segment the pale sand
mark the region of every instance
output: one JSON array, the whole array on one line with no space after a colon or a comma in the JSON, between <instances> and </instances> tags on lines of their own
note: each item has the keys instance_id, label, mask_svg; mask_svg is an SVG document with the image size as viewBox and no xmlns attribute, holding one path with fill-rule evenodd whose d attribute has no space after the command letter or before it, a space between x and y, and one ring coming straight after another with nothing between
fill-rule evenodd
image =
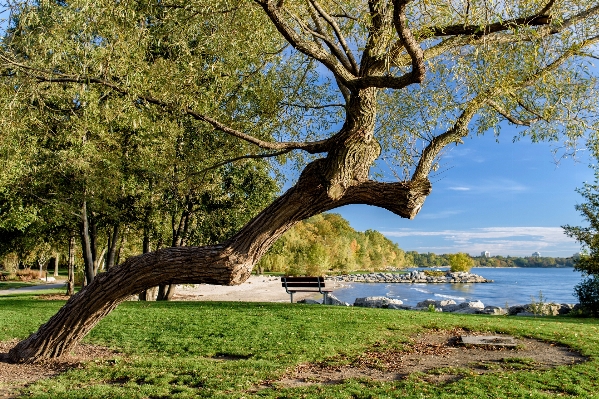
<instances>
[{"instance_id":1,"label":"pale sand","mask_svg":"<svg viewBox=\"0 0 599 399\"><path fill-rule=\"evenodd\" d=\"M286 293L285 289L282 285L280 277L262 276L258 276L252 275L248 280L240 285L234 286L224 286L216 285L198 284L191 286L178 286L174 296L173 300L194 301L231 301L254 302L290 302L290 295ZM294 293L294 302L306 298L322 300L322 295L318 293L304 292ZM326 281L326 289L335 289L336 285L332 282Z\"/></svg>"}]
</instances>

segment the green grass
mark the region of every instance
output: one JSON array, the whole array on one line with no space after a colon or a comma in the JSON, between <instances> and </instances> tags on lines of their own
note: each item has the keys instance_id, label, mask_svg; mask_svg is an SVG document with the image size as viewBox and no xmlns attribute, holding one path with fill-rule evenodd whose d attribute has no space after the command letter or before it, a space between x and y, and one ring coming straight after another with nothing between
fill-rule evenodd
<instances>
[{"instance_id":1,"label":"green grass","mask_svg":"<svg viewBox=\"0 0 599 399\"><path fill-rule=\"evenodd\" d=\"M377 309L330 307L290 304L193 302L129 302L121 305L92 331L85 341L119 350L123 355L88 363L85 367L71 370L55 378L39 381L25 388L23 397L42 398L375 398L514 398L599 397L599 321L594 319L493 317ZM428 329L450 329L455 327L533 337L569 345L590 357L590 362L544 371L532 369L529 359L521 358L511 361L511 371L484 375L467 375L459 381L443 384L428 383L422 373L415 373L407 379L393 382L374 382L367 379L353 379L337 385L314 385L309 387L276 389L276 385L256 390L263 381L274 380L301 363L355 358L378 342L399 348L415 333ZM0 340L26 337L58 310L62 302L37 300L32 295L0 297Z\"/></svg>"}]
</instances>

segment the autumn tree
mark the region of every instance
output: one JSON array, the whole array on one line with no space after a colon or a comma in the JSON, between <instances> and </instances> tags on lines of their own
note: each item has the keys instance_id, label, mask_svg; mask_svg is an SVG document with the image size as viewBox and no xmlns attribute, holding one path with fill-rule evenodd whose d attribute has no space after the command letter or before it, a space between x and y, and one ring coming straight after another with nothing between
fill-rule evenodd
<instances>
[{"instance_id":1,"label":"autumn tree","mask_svg":"<svg viewBox=\"0 0 599 399\"><path fill-rule=\"evenodd\" d=\"M472 267L473 267L474 263L473 259L469 255L465 253L452 254L448 256L449 260L450 270L453 272L469 272Z\"/></svg>"},{"instance_id":2,"label":"autumn tree","mask_svg":"<svg viewBox=\"0 0 599 399\"><path fill-rule=\"evenodd\" d=\"M218 244L200 247L170 247L136 257L100 275L36 332L10 351L9 358L18 363L59 356L70 349L101 319L129 295L163 282L184 283L238 284L244 281L263 254L284 232L303 219L343 205L368 204L386 209L404 218L415 218L432 188L429 175L437 169L439 157L447 146L462 144L465 137L499 129L504 121L524 127L521 133L535 140L561 140L573 145L593 128L596 105L595 79L589 65L598 39L598 5L589 0L453 1L372 0L368 1L266 0L196 1L183 3L78 1L15 6L13 21L0 55L5 73L24 79L18 90L29 91L41 85L60 85L82 89L92 84L146 112L160 112L200 123L229 138L226 148L241 150L245 157L271 157L279 161L292 160L302 169L293 185L229 239ZM397 181L374 180L371 170L383 158L396 172ZM146 64L148 42L155 43L157 62ZM194 85L190 83L214 81L217 85ZM214 162L235 161L236 157L218 159ZM175 62L169 55L180 55Z\"/></svg>"}]
</instances>

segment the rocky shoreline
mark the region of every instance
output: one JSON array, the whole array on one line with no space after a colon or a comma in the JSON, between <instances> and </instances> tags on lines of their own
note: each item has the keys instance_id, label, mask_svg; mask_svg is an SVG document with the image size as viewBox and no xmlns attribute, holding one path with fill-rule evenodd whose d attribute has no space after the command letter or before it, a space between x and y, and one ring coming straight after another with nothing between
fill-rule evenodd
<instances>
[{"instance_id":1,"label":"rocky shoreline","mask_svg":"<svg viewBox=\"0 0 599 399\"><path fill-rule=\"evenodd\" d=\"M363 274L351 274L336 276L328 276L325 280L340 283L420 283L492 283L494 280L488 280L481 276L475 274L464 272L447 272L442 275L437 276L433 275L428 275L422 271L412 271L409 273L402 274L398 273L383 273L383 272Z\"/></svg>"},{"instance_id":2,"label":"rocky shoreline","mask_svg":"<svg viewBox=\"0 0 599 399\"><path fill-rule=\"evenodd\" d=\"M480 301L473 301L457 303L453 300L438 300L428 299L419 303L415 306L404 305L401 300L384 297L370 297L356 298L353 305L340 300L333 295L329 293L325 304L335 306L348 306L374 308L436 312L445 312L457 314L476 314L499 315L522 316L550 316L565 315L580 308L579 304L535 303L512 306L508 308L493 306L486 306ZM297 302L299 303L314 304L321 304L321 302L310 299L305 299Z\"/></svg>"},{"instance_id":3,"label":"rocky shoreline","mask_svg":"<svg viewBox=\"0 0 599 399\"><path fill-rule=\"evenodd\" d=\"M415 306L404 305L401 300L384 297L370 297L356 298L353 305L340 300L330 293L325 304L336 306L348 306L405 310L437 312L445 312L459 314L477 314L523 316L551 316L564 315L580 308L578 304L568 304L546 303L542 302L511 306L509 307L485 306L480 300L458 303L453 300L440 300L428 299L419 303ZM448 272L438 275L431 275L421 271L413 271L405 274L387 273L352 274L326 277L326 280L337 284L350 283L423 283L431 284L440 283L492 283L493 281L472 273L462 272ZM318 300L306 299L298 302L314 304L321 304Z\"/></svg>"}]
</instances>

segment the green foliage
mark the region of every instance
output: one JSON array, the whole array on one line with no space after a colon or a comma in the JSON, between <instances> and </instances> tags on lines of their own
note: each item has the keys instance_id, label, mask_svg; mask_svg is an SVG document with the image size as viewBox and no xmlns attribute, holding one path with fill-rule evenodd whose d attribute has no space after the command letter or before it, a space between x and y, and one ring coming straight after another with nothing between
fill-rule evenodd
<instances>
[{"instance_id":1,"label":"green foliage","mask_svg":"<svg viewBox=\"0 0 599 399\"><path fill-rule=\"evenodd\" d=\"M449 255L449 260L450 270L453 272L469 272L472 267L474 263L472 259L468 254L464 253L458 253L456 254Z\"/></svg>"},{"instance_id":2,"label":"green foliage","mask_svg":"<svg viewBox=\"0 0 599 399\"><path fill-rule=\"evenodd\" d=\"M571 226L567 225L563 227L567 235L576 239L582 245L582 254L575 259L575 269L582 272L589 277L583 281L574 288L574 294L578 299L584 310L596 316L599 316L599 170L596 170L594 184L590 184L586 183L582 189L577 190L585 199L584 203L575 206L583 218L588 224L588 226Z\"/></svg>"},{"instance_id":3,"label":"green foliage","mask_svg":"<svg viewBox=\"0 0 599 399\"><path fill-rule=\"evenodd\" d=\"M593 275L587 278L574 287L575 295L583 309L591 314L596 317L599 317L599 278L597 275Z\"/></svg>"},{"instance_id":4,"label":"green foliage","mask_svg":"<svg viewBox=\"0 0 599 399\"><path fill-rule=\"evenodd\" d=\"M259 263L257 267L269 272L284 272L290 275L321 275L328 272L345 273L357 270L379 270L389 267L401 267L405 266L404 252L395 244L378 232L369 229L363 233L355 231L339 214L325 213L299 223L275 243Z\"/></svg>"}]
</instances>

